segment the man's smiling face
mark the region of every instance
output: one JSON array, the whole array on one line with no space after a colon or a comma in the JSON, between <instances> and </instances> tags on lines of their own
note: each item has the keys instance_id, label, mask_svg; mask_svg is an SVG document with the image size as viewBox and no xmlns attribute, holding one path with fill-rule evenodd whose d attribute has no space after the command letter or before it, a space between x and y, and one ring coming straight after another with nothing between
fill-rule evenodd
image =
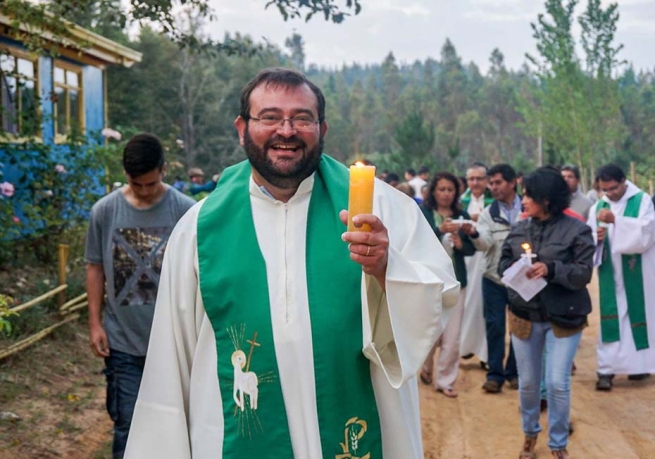
<instances>
[{"instance_id":1,"label":"man's smiling face","mask_svg":"<svg viewBox=\"0 0 655 459\"><path fill-rule=\"evenodd\" d=\"M263 83L254 89L250 96L250 119L237 118L236 125L240 136L240 140L254 169L265 181L278 188L287 189L295 188L307 177L316 170L323 148L323 138L327 129L325 122L315 123L308 129L299 130L288 120L299 117L309 117L318 122L317 97L307 85L292 87ZM281 125L268 126L253 118L272 117L286 118Z\"/></svg>"}]
</instances>

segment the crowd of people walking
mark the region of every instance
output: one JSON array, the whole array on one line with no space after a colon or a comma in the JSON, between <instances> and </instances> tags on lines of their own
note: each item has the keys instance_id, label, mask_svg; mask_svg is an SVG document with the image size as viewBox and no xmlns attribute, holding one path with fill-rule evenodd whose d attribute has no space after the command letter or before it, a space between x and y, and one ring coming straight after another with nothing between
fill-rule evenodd
<instances>
[{"instance_id":1,"label":"crowd of people walking","mask_svg":"<svg viewBox=\"0 0 655 459\"><path fill-rule=\"evenodd\" d=\"M459 362L451 356L458 355L465 359L477 356L488 375L482 389L488 393L500 393L505 386L518 390L524 437L519 459L534 459L541 411L548 410L548 443L554 458L568 458L567 443L573 429L570 417L571 395L571 377L575 369L574 359L592 306L587 287L591 280L594 267L598 267L601 327L597 348L598 366L597 391L610 391L615 374L625 375L631 380L645 379L655 372L655 358L650 347L655 331L655 301L646 277L655 267L655 201L626 178L621 168L612 164L599 168L593 188L586 194L582 193L580 172L577 166L542 167L524 177L507 164L499 164L489 168L477 161L466 170L466 190L459 189L455 175L439 171L429 180L424 167L422 191L416 198L427 220L451 257L462 289L459 304L443 316L447 322L443 333L422 367L420 380L448 397L457 397L455 383ZM526 246L531 253L527 279L544 279L545 285L539 293L528 300L502 282L504 272L526 256ZM418 182L410 168L408 181L396 184L404 191ZM511 338L506 337L506 324Z\"/></svg>"}]
</instances>

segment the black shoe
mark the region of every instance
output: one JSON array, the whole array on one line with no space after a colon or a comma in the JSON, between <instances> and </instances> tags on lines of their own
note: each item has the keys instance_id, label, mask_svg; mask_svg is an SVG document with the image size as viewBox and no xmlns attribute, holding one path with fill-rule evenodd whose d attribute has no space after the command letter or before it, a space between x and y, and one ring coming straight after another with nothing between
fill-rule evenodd
<instances>
[{"instance_id":1,"label":"black shoe","mask_svg":"<svg viewBox=\"0 0 655 459\"><path fill-rule=\"evenodd\" d=\"M611 391L612 389L613 384L612 382L614 375L600 375L599 373L598 378L596 385L596 390L601 391Z\"/></svg>"},{"instance_id":2,"label":"black shoe","mask_svg":"<svg viewBox=\"0 0 655 459\"><path fill-rule=\"evenodd\" d=\"M472 353L468 353L470 354L467 354L463 356L461 356L462 359L467 360L468 360L474 357L474 354Z\"/></svg>"},{"instance_id":3,"label":"black shoe","mask_svg":"<svg viewBox=\"0 0 655 459\"><path fill-rule=\"evenodd\" d=\"M647 379L649 376L650 378L650 374L646 373L642 373L644 374L636 374L628 375L628 377L627 379L631 381L639 381Z\"/></svg>"},{"instance_id":4,"label":"black shoe","mask_svg":"<svg viewBox=\"0 0 655 459\"><path fill-rule=\"evenodd\" d=\"M518 390L519 388L519 381L517 377L515 377L508 380L508 387L513 390Z\"/></svg>"},{"instance_id":5,"label":"black shoe","mask_svg":"<svg viewBox=\"0 0 655 459\"><path fill-rule=\"evenodd\" d=\"M500 393L502 390L502 384L497 381L493 380L488 380L483 384L482 388L485 392L490 393Z\"/></svg>"}]
</instances>

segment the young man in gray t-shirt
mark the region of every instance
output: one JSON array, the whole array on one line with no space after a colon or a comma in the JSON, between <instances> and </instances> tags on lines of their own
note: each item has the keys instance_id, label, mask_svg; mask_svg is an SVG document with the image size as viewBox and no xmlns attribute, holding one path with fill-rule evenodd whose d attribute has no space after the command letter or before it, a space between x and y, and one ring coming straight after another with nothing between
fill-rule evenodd
<instances>
[{"instance_id":1,"label":"young man in gray t-shirt","mask_svg":"<svg viewBox=\"0 0 655 459\"><path fill-rule=\"evenodd\" d=\"M107 409L114 423L113 458L122 458L125 447L145 361L163 257L166 244L174 226L195 201L162 182L165 170L162 144L155 135L139 134L128 141L123 154L123 165L128 184L100 199L92 208L86 242L85 259L87 266L86 282L89 305L90 344L94 354L105 359L107 383ZM108 294L102 321L101 314L104 294Z\"/></svg>"}]
</instances>

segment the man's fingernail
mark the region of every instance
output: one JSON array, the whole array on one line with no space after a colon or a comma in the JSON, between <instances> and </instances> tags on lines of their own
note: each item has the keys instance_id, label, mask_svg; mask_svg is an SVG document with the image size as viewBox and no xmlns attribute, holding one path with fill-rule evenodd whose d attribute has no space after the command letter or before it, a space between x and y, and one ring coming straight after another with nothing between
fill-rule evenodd
<instances>
[{"instance_id":1,"label":"man's fingernail","mask_svg":"<svg viewBox=\"0 0 655 459\"><path fill-rule=\"evenodd\" d=\"M345 239L346 233L342 233L341 237L343 241L347 240Z\"/></svg>"}]
</instances>

